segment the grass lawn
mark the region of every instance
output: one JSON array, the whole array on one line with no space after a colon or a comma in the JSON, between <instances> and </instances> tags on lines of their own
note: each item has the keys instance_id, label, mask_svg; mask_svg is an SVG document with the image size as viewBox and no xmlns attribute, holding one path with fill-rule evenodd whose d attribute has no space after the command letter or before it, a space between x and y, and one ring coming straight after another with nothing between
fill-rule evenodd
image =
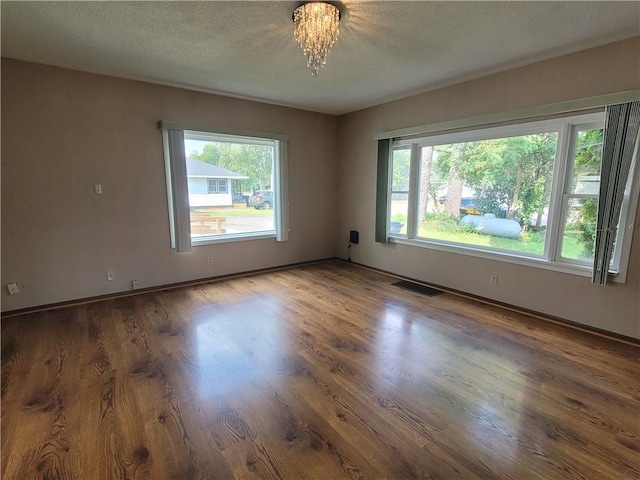
<instances>
[{"instance_id":1,"label":"grass lawn","mask_svg":"<svg viewBox=\"0 0 640 480\"><path fill-rule=\"evenodd\" d=\"M418 236L424 238L505 250L541 256L544 252L545 232L525 232L518 238L508 238L478 233L449 221L438 219L429 219L420 226ZM573 233L564 235L562 253L564 257L576 259L591 259L590 255L585 256L585 248L578 234Z\"/></svg>"}]
</instances>

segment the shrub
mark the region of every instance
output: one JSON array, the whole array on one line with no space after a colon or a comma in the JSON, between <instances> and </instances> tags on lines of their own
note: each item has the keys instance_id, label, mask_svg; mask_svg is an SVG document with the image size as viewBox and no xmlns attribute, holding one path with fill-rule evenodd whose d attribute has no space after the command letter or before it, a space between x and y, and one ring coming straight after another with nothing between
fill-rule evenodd
<instances>
[{"instance_id":1,"label":"shrub","mask_svg":"<svg viewBox=\"0 0 640 480\"><path fill-rule=\"evenodd\" d=\"M581 238L585 248L585 253L592 254L594 253L596 232L597 228L597 201L594 199L588 199L581 205L581 213L582 221L579 226L582 233Z\"/></svg>"}]
</instances>

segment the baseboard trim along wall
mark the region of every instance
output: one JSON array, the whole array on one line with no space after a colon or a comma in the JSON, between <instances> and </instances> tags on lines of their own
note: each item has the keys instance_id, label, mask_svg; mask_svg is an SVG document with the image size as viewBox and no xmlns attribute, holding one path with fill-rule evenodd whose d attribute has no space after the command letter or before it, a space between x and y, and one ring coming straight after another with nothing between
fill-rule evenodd
<instances>
[{"instance_id":1,"label":"baseboard trim along wall","mask_svg":"<svg viewBox=\"0 0 640 480\"><path fill-rule=\"evenodd\" d=\"M340 258L341 261L350 263L358 267L379 273L385 274L398 279L408 281L431 288L435 289L461 297L478 301L483 303L526 315L545 321L549 322L573 329L596 335L634 346L640 346L640 339L608 331L594 327L577 323L563 318L550 315L514 305L494 300L488 298L435 284L422 281L407 277L385 270L354 262L348 262L347 260Z\"/></svg>"},{"instance_id":2,"label":"baseboard trim along wall","mask_svg":"<svg viewBox=\"0 0 640 480\"><path fill-rule=\"evenodd\" d=\"M75 306L143 294L153 292L175 289L188 286L217 282L229 279L276 271L290 269L296 267L337 260L335 258L327 258L323 259L288 264L234 273L179 282L138 289L129 291L125 291L90 297L25 308L1 313L0 320L13 317Z\"/></svg>"},{"instance_id":3,"label":"baseboard trim along wall","mask_svg":"<svg viewBox=\"0 0 640 480\"><path fill-rule=\"evenodd\" d=\"M222 281L229 279L242 277L333 261L345 262L356 267L387 275L394 278L411 282L464 298L470 299L549 322L583 332L596 335L633 346L640 346L640 340L634 338L593 327L576 323L566 319L545 314L524 308L435 284L430 283L403 276L392 272L336 257L295 263L247 271L168 284L135 290L84 298L5 312L1 313L0 320L35 313L59 309L102 301L154 292L180 288L184 287Z\"/></svg>"}]
</instances>

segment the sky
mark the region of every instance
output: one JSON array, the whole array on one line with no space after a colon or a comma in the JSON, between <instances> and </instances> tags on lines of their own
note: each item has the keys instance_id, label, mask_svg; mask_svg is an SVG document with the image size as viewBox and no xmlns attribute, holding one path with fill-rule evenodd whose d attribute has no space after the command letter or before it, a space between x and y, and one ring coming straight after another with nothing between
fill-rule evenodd
<instances>
[{"instance_id":1,"label":"sky","mask_svg":"<svg viewBox=\"0 0 640 480\"><path fill-rule=\"evenodd\" d=\"M209 142L196 140L190 140L186 139L184 140L185 148L185 153L188 155L195 151L198 153L202 153L204 146Z\"/></svg>"}]
</instances>

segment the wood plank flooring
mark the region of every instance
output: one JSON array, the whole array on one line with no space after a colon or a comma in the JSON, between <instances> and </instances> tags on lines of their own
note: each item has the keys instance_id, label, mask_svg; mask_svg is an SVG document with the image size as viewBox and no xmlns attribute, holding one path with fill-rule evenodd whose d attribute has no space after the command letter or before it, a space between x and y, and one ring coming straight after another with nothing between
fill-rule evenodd
<instances>
[{"instance_id":1,"label":"wood plank flooring","mask_svg":"<svg viewBox=\"0 0 640 480\"><path fill-rule=\"evenodd\" d=\"M16 317L2 321L2 479L419 479L640 479L640 348L448 294L429 297L395 287L391 277L337 261Z\"/></svg>"}]
</instances>

